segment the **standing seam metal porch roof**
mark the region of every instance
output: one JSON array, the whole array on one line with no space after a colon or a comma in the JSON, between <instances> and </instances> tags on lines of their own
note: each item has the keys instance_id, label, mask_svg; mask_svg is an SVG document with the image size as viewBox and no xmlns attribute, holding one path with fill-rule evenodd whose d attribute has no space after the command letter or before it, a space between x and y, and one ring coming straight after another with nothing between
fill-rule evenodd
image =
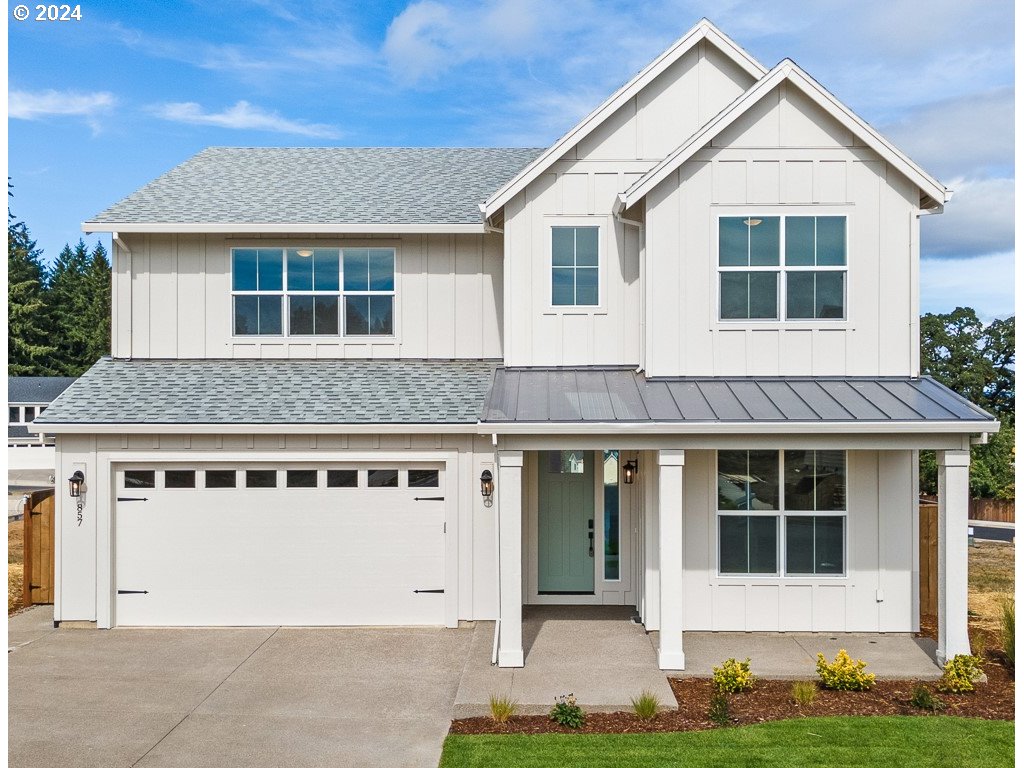
<instances>
[{"instance_id":1,"label":"standing seam metal porch roof","mask_svg":"<svg viewBox=\"0 0 1024 768\"><path fill-rule=\"evenodd\" d=\"M966 422L991 423L995 417L929 377L712 377L646 378L631 368L511 369L498 369L482 418L483 423L516 423L657 422L662 423L847 422Z\"/></svg>"}]
</instances>

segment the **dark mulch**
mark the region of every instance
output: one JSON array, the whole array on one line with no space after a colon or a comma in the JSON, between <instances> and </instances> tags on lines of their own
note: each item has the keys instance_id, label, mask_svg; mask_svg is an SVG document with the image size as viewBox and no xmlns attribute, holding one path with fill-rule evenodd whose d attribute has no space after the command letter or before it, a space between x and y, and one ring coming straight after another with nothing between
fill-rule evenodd
<instances>
[{"instance_id":1,"label":"dark mulch","mask_svg":"<svg viewBox=\"0 0 1024 768\"><path fill-rule=\"evenodd\" d=\"M812 705L801 707L793 702L790 693L792 681L758 680L752 691L728 697L733 724L744 725L804 716L903 715L934 716L910 705L911 692L919 680L880 680L869 692L842 692L820 689ZM587 714L585 726L575 730L562 727L550 721L545 715L515 716L506 725L498 725L487 716L452 721L452 734L625 733L635 733L704 730L715 727L707 718L712 692L710 679L669 679L679 707L677 711L661 712L652 721L644 722L628 712ZM984 669L989 682L978 685L975 692L957 695L937 693L934 682L927 683L936 698L947 705L937 716L950 715L995 720L1014 720L1014 678L999 650L984 651ZM976 648L997 648L997 638L991 633L972 627L972 640Z\"/></svg>"}]
</instances>

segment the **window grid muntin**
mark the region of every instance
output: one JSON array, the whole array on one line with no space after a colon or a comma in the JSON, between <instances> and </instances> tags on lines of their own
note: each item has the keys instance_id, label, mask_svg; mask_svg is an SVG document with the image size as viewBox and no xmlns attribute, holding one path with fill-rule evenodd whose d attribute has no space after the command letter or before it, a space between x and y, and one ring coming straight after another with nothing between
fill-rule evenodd
<instances>
[{"instance_id":1,"label":"window grid muntin","mask_svg":"<svg viewBox=\"0 0 1024 768\"><path fill-rule=\"evenodd\" d=\"M597 225L580 225L560 224L550 226L550 235L549 242L551 247L549 300L552 307L599 307L601 303L601 227ZM555 243L556 231L572 230L573 234L572 264L555 264ZM594 264L579 264L579 234L580 230L594 230L596 252ZM572 303L560 303L555 301L555 276L562 272L571 276L572 284ZM593 302L580 303L579 271L592 272L595 279Z\"/></svg>"},{"instance_id":2,"label":"window grid muntin","mask_svg":"<svg viewBox=\"0 0 1024 768\"><path fill-rule=\"evenodd\" d=\"M395 336L397 283L397 248L390 246L380 246L320 248L299 245L294 247L264 248L240 247L231 249L232 317L232 335L247 338L257 336L299 338L339 338L348 336L386 338ZM291 290L288 286L288 254L300 250L311 250L314 254L307 258L315 259L317 251L336 250L338 254L338 290L315 290L315 271L314 276L314 290ZM344 254L346 250L372 250L391 251L392 290L344 290ZM329 296L338 298L338 332L326 334L291 334L291 317L289 296L299 296ZM257 289L235 289L236 257L237 251L254 251L273 250L281 252L281 290L260 290L259 285L259 272L257 267ZM391 333L350 333L347 328L345 299L347 295L358 296L376 296L391 297ZM238 296L278 297L280 302L280 317L281 331L277 333L260 333L257 320L257 333L239 334L236 323L237 317L234 298Z\"/></svg>"},{"instance_id":3,"label":"window grid muntin","mask_svg":"<svg viewBox=\"0 0 1024 768\"><path fill-rule=\"evenodd\" d=\"M785 454L787 449L773 449L778 455L778 468L779 498L778 509L717 509L715 529L716 542L715 553L718 577L728 579L763 578L811 579L822 578L831 579L846 578L849 574L848 558L849 554L849 456L847 451L842 450L844 487L847 501L842 510L817 509L811 510L787 509L785 499ZM842 547L843 567L841 573L833 574L805 573L791 573L787 570L786 519L797 517L839 517L843 518ZM722 573L721 568L721 528L720 519L727 516L738 517L774 517L776 521L776 573ZM717 487L719 472L719 457L723 450L716 450L714 474L716 509L719 505ZM726 449L748 453L763 449ZM814 455L816 470L818 449L808 451ZM749 528L747 542L747 561L749 564Z\"/></svg>"},{"instance_id":4,"label":"window grid muntin","mask_svg":"<svg viewBox=\"0 0 1024 768\"><path fill-rule=\"evenodd\" d=\"M849 216L845 214L829 215L782 214L771 216L753 213L735 216L719 215L716 222L716 256L718 309L717 321L727 323L783 322L795 323L824 321L833 322L843 322L849 320ZM815 224L815 262L814 266L802 265L787 265L786 260L786 222L792 218L840 218L844 220L844 265L817 265L817 224ZM750 265L750 241L748 237L748 265L721 265L721 220L729 218L749 219L779 219L779 254L778 263L774 265ZM840 272L844 274L842 295L843 312L841 317L788 317L788 275L793 272ZM776 289L776 311L774 317L727 318L722 316L722 273L772 272L778 275ZM815 307L817 301L815 285L815 295L812 301ZM748 311L751 302L748 291Z\"/></svg>"}]
</instances>

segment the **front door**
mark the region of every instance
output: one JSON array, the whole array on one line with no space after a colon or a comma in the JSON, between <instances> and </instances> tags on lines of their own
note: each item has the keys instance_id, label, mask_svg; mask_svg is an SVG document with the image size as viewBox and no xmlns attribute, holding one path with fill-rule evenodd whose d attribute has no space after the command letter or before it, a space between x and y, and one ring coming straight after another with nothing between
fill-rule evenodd
<instances>
[{"instance_id":1,"label":"front door","mask_svg":"<svg viewBox=\"0 0 1024 768\"><path fill-rule=\"evenodd\" d=\"M573 595L594 594L594 455L592 451L542 451L539 456L538 553L538 593L551 595Z\"/></svg>"}]
</instances>

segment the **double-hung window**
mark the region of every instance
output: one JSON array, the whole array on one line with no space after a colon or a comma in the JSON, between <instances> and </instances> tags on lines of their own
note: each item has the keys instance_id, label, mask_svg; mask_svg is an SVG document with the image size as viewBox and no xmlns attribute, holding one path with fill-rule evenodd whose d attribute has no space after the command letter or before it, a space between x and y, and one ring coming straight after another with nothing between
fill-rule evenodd
<instances>
[{"instance_id":1,"label":"double-hung window","mask_svg":"<svg viewBox=\"0 0 1024 768\"><path fill-rule=\"evenodd\" d=\"M730 450L718 452L718 537L719 573L723 576L841 576L845 574L847 514L846 497L846 455L844 451L798 450Z\"/></svg>"},{"instance_id":2,"label":"double-hung window","mask_svg":"<svg viewBox=\"0 0 1024 768\"><path fill-rule=\"evenodd\" d=\"M395 250L391 248L311 248L238 248L232 250L233 329L236 335L339 336L394 335L395 267Z\"/></svg>"},{"instance_id":3,"label":"double-hung window","mask_svg":"<svg viewBox=\"0 0 1024 768\"><path fill-rule=\"evenodd\" d=\"M555 226L551 228L552 235L551 300L552 306L597 306L599 302L599 238L600 228L595 226Z\"/></svg>"},{"instance_id":4,"label":"double-hung window","mask_svg":"<svg viewBox=\"0 0 1024 768\"><path fill-rule=\"evenodd\" d=\"M718 225L719 319L724 320L801 320L844 319L846 315L847 222L846 216L749 216L720 216Z\"/></svg>"}]
</instances>

